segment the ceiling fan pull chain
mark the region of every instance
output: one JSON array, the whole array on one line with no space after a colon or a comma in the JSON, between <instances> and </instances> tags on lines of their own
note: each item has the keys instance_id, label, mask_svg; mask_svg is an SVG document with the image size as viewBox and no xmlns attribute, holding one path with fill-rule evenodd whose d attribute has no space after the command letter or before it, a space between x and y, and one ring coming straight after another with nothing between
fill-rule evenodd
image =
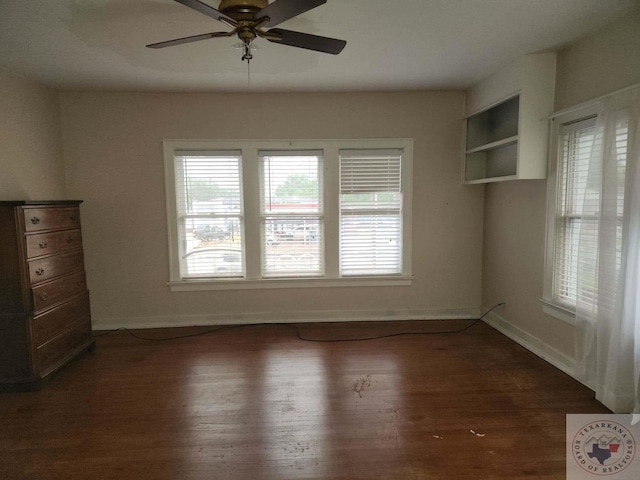
<instances>
[{"instance_id":1,"label":"ceiling fan pull chain","mask_svg":"<svg viewBox=\"0 0 640 480\"><path fill-rule=\"evenodd\" d=\"M244 42L243 49L243 54L242 59L243 61L246 60L248 64L253 57L251 51L251 42Z\"/></svg>"}]
</instances>

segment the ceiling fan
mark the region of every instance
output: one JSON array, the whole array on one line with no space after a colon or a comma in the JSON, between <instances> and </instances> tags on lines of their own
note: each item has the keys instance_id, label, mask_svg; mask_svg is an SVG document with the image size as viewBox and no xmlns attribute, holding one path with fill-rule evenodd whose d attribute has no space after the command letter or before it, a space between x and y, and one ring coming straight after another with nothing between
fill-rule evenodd
<instances>
[{"instance_id":1,"label":"ceiling fan","mask_svg":"<svg viewBox=\"0 0 640 480\"><path fill-rule=\"evenodd\" d=\"M252 60L251 43L258 37L264 38L271 42L335 55L341 53L347 41L276 28L262 29L266 27L272 27L325 3L328 0L276 0L270 4L267 0L221 0L218 10L198 0L173 0L178 2L225 24L233 29L228 32L214 32L180 38L147 45L148 48L158 49L213 38L238 36L242 42L243 52L242 60Z\"/></svg>"}]
</instances>

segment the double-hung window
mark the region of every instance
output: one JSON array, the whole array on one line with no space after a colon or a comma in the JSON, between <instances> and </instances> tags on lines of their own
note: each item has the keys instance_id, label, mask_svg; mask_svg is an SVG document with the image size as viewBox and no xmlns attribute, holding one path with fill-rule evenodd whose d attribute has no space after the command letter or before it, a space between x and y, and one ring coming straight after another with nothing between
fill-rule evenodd
<instances>
[{"instance_id":1,"label":"double-hung window","mask_svg":"<svg viewBox=\"0 0 640 480\"><path fill-rule=\"evenodd\" d=\"M261 196L262 273L264 277L317 276L323 275L324 268L323 253L323 238L322 151L259 151L261 174Z\"/></svg>"},{"instance_id":2,"label":"double-hung window","mask_svg":"<svg viewBox=\"0 0 640 480\"><path fill-rule=\"evenodd\" d=\"M169 239L170 283L172 290L275 288L398 285L411 285L411 198L413 141L409 139L365 139L361 140L222 140L218 141L164 140L164 149Z\"/></svg>"},{"instance_id":3,"label":"double-hung window","mask_svg":"<svg viewBox=\"0 0 640 480\"><path fill-rule=\"evenodd\" d=\"M403 205L402 188L402 150L345 150L340 150L340 271L342 275L376 275L398 274L402 273L402 209Z\"/></svg>"},{"instance_id":4,"label":"double-hung window","mask_svg":"<svg viewBox=\"0 0 640 480\"><path fill-rule=\"evenodd\" d=\"M547 221L547 243L544 294L545 312L572 322L578 301L590 303L594 300L600 287L600 298L602 299L602 285L598 285L598 280L602 273L597 270L600 243L609 241L616 244L616 260L610 264L615 267L614 277L619 273L622 249L624 192L626 167L627 121L623 118L611 127L614 135L615 165L602 167L604 129L597 121L598 111L596 107L556 119L552 141L556 157L551 166L548 198ZM611 238L602 238L601 217L602 209L615 204L615 214L607 216L607 220L615 223L611 229ZM602 194L603 181L614 182L614 188L607 188L611 192L616 192L611 199ZM604 169L610 169L605 175Z\"/></svg>"},{"instance_id":5,"label":"double-hung window","mask_svg":"<svg viewBox=\"0 0 640 480\"><path fill-rule=\"evenodd\" d=\"M559 133L559 155L556 210L556 243L553 273L553 300L571 309L575 308L577 296L577 277L579 268L582 272L588 268L595 268L597 251L597 220L595 216L598 209L594 203L599 201L599 188L588 183L591 156L598 154L601 147L602 138L596 131L596 118L592 117L584 120L563 125ZM580 267L578 263L578 253L581 231L583 240L589 238L592 249L583 249L593 258L583 258ZM595 271L592 275L595 282ZM595 295L595 284L593 291Z\"/></svg>"},{"instance_id":6,"label":"double-hung window","mask_svg":"<svg viewBox=\"0 0 640 480\"><path fill-rule=\"evenodd\" d=\"M244 277L243 218L241 152L237 150L198 151L176 150L174 154L173 171L175 182L176 231L173 237L179 266L180 277L185 279L237 277Z\"/></svg>"}]
</instances>

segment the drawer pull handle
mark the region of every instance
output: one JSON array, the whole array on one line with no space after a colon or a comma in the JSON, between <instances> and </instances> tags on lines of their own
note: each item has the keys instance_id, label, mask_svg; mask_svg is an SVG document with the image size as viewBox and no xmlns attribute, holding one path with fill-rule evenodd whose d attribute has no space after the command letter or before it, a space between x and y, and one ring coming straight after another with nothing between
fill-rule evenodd
<instances>
[{"instance_id":1,"label":"drawer pull handle","mask_svg":"<svg viewBox=\"0 0 640 480\"><path fill-rule=\"evenodd\" d=\"M78 220L78 216L77 214L74 214L70 215L69 219L73 222L77 222Z\"/></svg>"},{"instance_id":2,"label":"drawer pull handle","mask_svg":"<svg viewBox=\"0 0 640 480\"><path fill-rule=\"evenodd\" d=\"M35 271L36 275L40 276L44 275L45 271L43 268L39 268Z\"/></svg>"},{"instance_id":3,"label":"drawer pull handle","mask_svg":"<svg viewBox=\"0 0 640 480\"><path fill-rule=\"evenodd\" d=\"M48 298L48 293L43 291L39 296L42 301L46 301Z\"/></svg>"},{"instance_id":4,"label":"drawer pull handle","mask_svg":"<svg viewBox=\"0 0 640 480\"><path fill-rule=\"evenodd\" d=\"M43 241L42 241L38 244L41 249L43 249L47 248L47 242Z\"/></svg>"},{"instance_id":5,"label":"drawer pull handle","mask_svg":"<svg viewBox=\"0 0 640 480\"><path fill-rule=\"evenodd\" d=\"M74 238L70 237L66 239L66 243L69 244L73 243L73 239Z\"/></svg>"},{"instance_id":6,"label":"drawer pull handle","mask_svg":"<svg viewBox=\"0 0 640 480\"><path fill-rule=\"evenodd\" d=\"M35 216L30 219L30 220L33 225L36 225L40 223L40 219L37 217Z\"/></svg>"}]
</instances>

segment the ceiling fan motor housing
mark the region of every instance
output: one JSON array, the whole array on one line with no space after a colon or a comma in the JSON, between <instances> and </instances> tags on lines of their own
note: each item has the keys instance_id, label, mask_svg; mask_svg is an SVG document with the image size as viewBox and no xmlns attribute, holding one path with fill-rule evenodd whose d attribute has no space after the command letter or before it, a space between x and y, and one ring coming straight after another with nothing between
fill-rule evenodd
<instances>
[{"instance_id":1,"label":"ceiling fan motor housing","mask_svg":"<svg viewBox=\"0 0 640 480\"><path fill-rule=\"evenodd\" d=\"M219 7L219 11L232 18L238 21L245 20L254 20L254 13L267 7L269 4L268 0L221 0Z\"/></svg>"}]
</instances>

